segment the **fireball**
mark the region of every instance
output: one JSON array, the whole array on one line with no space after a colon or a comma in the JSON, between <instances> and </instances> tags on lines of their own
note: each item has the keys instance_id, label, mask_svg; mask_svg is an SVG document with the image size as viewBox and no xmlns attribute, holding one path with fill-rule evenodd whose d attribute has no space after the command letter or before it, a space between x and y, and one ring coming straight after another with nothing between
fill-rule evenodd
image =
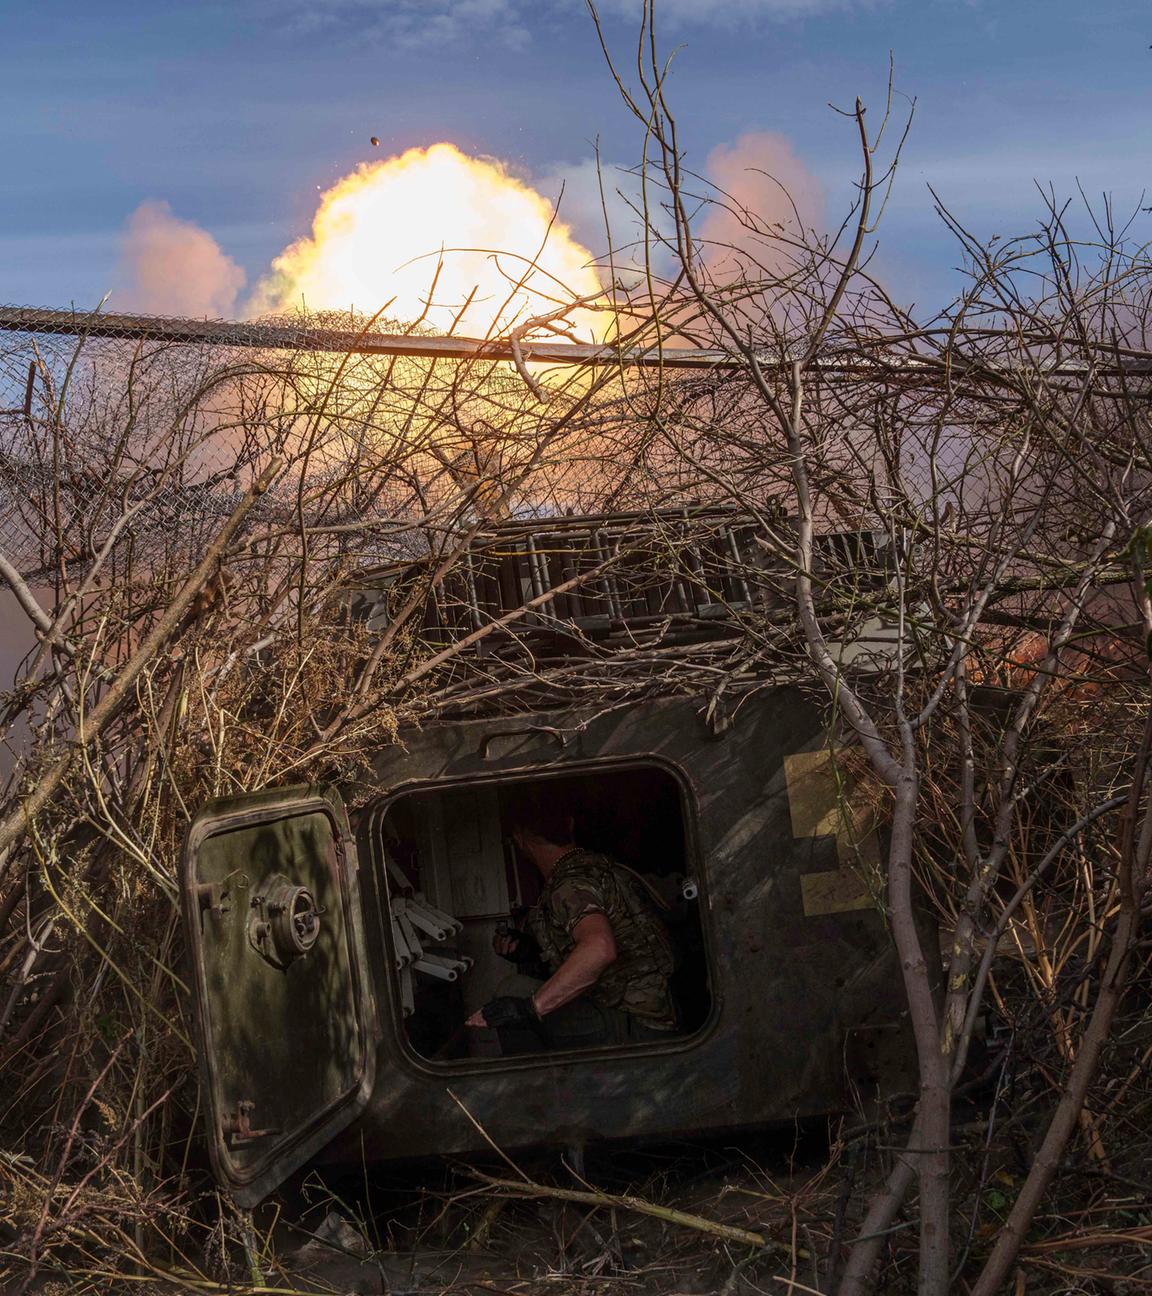
<instances>
[{"instance_id":1,"label":"fireball","mask_svg":"<svg viewBox=\"0 0 1152 1296\"><path fill-rule=\"evenodd\" d=\"M350 310L405 323L422 322L439 331L472 336L497 336L528 320L571 307L563 320L582 340L592 340L606 331L596 313L573 304L602 292L591 253L576 241L546 198L509 174L498 161L468 157L451 144L441 143L360 167L323 194L310 235L295 242L273 261L273 273L258 287L248 313Z\"/></svg>"}]
</instances>

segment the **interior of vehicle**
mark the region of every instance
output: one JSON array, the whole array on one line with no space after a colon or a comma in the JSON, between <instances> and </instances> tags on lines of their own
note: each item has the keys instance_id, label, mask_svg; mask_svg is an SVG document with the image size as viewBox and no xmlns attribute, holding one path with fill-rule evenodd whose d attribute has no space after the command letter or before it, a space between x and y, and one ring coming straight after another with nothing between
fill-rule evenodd
<instances>
[{"instance_id":1,"label":"interior of vehicle","mask_svg":"<svg viewBox=\"0 0 1152 1296\"><path fill-rule=\"evenodd\" d=\"M372 818L372 844L378 867L386 877L398 988L409 1045L423 1059L445 1062L503 1056L495 1030L464 1026L467 1017L501 991L516 968L492 949L496 932L519 927L540 894L543 879L512 843L510 827L518 800L545 775L532 779L489 781L407 792L396 797ZM576 844L609 856L642 877L671 936L677 961L671 984L682 1037L698 1031L711 1011L710 973L700 904L701 869L693 851L684 793L678 781L662 766L612 766L575 775L549 778L549 793L570 807Z\"/></svg>"}]
</instances>

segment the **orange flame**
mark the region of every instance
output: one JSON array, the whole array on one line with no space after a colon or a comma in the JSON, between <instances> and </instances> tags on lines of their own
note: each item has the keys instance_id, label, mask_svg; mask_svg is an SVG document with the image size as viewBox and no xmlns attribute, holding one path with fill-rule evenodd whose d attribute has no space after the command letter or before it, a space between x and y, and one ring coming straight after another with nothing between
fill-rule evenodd
<instances>
[{"instance_id":1,"label":"orange flame","mask_svg":"<svg viewBox=\"0 0 1152 1296\"><path fill-rule=\"evenodd\" d=\"M323 194L310 235L291 245L273 261L273 274L258 287L248 312L348 309L370 314L384 308L384 318L409 322L422 318L435 329L467 335L497 335L526 320L601 291L590 252L576 241L545 198L508 174L498 162L468 157L451 144L441 143L372 164L364 164ZM597 315L576 306L567 317L583 338L596 337Z\"/></svg>"}]
</instances>

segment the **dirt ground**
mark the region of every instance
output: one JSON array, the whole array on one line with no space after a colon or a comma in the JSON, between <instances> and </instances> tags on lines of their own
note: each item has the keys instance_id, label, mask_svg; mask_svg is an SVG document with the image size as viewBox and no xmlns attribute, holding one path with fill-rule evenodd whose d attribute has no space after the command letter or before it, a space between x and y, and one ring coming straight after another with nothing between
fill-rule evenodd
<instances>
[{"instance_id":1,"label":"dirt ground","mask_svg":"<svg viewBox=\"0 0 1152 1296\"><path fill-rule=\"evenodd\" d=\"M824 1289L824 1261L837 1219L836 1183L821 1176L827 1153L826 1131L819 1129L779 1133L727 1143L588 1150L583 1167L561 1154L541 1155L513 1164L429 1165L384 1173L310 1175L296 1185L274 1221L254 1212L255 1246L248 1251L259 1272L246 1272L234 1244L216 1256L222 1290L373 1295L491 1292L525 1296L606 1293L635 1293L736 1296L738 1292ZM633 1200L595 1202L558 1200L544 1190ZM534 1187L502 1188L477 1178L478 1174L517 1185L523 1173ZM764 1240L756 1246L743 1235L752 1233Z\"/></svg>"}]
</instances>

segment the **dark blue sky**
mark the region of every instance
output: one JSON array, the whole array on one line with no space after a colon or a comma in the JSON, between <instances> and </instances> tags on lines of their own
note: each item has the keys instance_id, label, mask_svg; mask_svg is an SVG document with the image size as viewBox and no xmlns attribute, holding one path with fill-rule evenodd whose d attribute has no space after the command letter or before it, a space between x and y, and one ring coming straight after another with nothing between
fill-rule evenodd
<instances>
[{"instance_id":1,"label":"dark blue sky","mask_svg":"<svg viewBox=\"0 0 1152 1296\"><path fill-rule=\"evenodd\" d=\"M570 214L594 248L597 231L580 226L594 139L607 162L629 163L638 155L636 128L615 98L583 4L576 0L200 0L0 0L0 301L92 305L116 283L119 245L127 217L144 200L165 200L177 216L206 228L254 281L283 246L307 230L318 192L362 161L445 138L469 152L496 156L554 196L559 176L574 177ZM966 0L664 0L664 42L681 47L671 90L691 163L702 168L710 150L752 130L780 132L823 185L833 214L846 201L857 166L850 126L828 109L829 100L848 107L857 93L879 108L892 50L899 89L919 102L883 235L880 263L901 296L935 300L946 291L957 254L932 210L929 182L977 232L1008 234L1032 224L1040 210L1032 179L1054 182L1058 192L1109 190L1121 212L1133 208L1152 175L1148 113L1152 83L1152 9L1145 0ZM606 0L606 27L623 56L632 46L635 0ZM1152 240L1152 214L1141 214L1133 236Z\"/></svg>"}]
</instances>

